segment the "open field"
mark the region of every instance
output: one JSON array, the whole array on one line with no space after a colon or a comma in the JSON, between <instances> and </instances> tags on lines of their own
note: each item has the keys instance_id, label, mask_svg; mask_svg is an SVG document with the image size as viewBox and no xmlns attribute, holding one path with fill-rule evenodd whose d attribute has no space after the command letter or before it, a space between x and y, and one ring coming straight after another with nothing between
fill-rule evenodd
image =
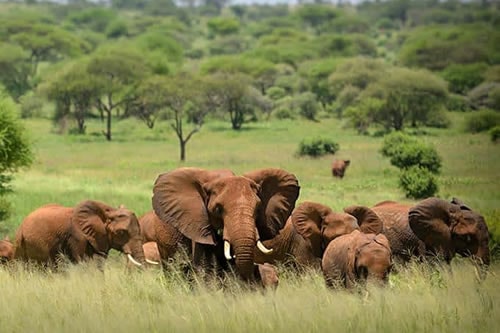
<instances>
[{"instance_id":1,"label":"open field","mask_svg":"<svg viewBox=\"0 0 500 333\"><path fill-rule=\"evenodd\" d=\"M71 267L65 274L44 274L20 268L0 269L0 283L5 286L0 303L0 326L2 332L101 332L105 331L248 332L266 331L281 332L322 332L336 330L354 332L495 332L500 321L500 290L498 286L499 263L495 262L486 280L478 282L473 266L465 260L454 260L451 270L432 270L427 267L411 266L392 276L390 286L384 289L370 289L368 293L327 292L321 276L313 272L299 278L283 272L278 291L265 294L246 290L235 281L227 291L207 288L191 288L176 276L166 276L154 271L126 275L120 256L113 255L103 275L90 265ZM27 213L44 204L54 202L71 205L88 198L104 201L113 205L124 204L140 215L151 209L152 186L158 174L182 165L206 168L229 168L240 174L257 168L282 167L296 174L302 187L298 203L307 200L321 202L337 210L352 204L372 205L383 200L408 201L397 187L397 170L378 153L382 138L360 136L344 128L337 119L323 119L319 122L293 121L272 121L249 124L239 132L231 131L229 123L210 121L188 142L186 163L180 164L177 140L167 124L161 122L152 132L135 120L125 120L114 124L115 141L108 144L100 134L101 122L89 122L87 136L61 136L53 134L50 121L37 119L24 122L35 144L36 161L30 169L17 174L13 184L15 192L10 197L15 213L2 227L11 237ZM484 215L491 231L500 239L500 176L500 145L491 143L485 134L472 135L461 133L461 114L452 114L453 127L445 130L431 129L421 139L433 143L443 159L439 196L446 199L456 196ZM332 178L330 171L331 156L315 159L294 157L300 139L321 134L340 143L339 158L350 158L352 162L342 182Z\"/></svg>"}]
</instances>

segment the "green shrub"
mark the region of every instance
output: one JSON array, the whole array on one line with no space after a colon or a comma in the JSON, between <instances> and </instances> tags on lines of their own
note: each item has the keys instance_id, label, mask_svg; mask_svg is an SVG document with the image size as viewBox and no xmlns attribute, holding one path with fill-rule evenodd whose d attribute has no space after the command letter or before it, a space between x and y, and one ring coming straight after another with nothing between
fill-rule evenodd
<instances>
[{"instance_id":1,"label":"green shrub","mask_svg":"<svg viewBox=\"0 0 500 333\"><path fill-rule=\"evenodd\" d=\"M123 20L119 19L113 20L115 21L110 22L105 31L106 36L109 38L118 38L122 36L127 36L128 34L128 28L127 23Z\"/></svg>"},{"instance_id":2,"label":"green shrub","mask_svg":"<svg viewBox=\"0 0 500 333\"><path fill-rule=\"evenodd\" d=\"M398 146L390 158L390 163L395 166L402 169L407 169L416 166L418 166L426 169L433 173L439 173L441 166L441 159L434 147L420 142L415 142L413 143L403 144Z\"/></svg>"},{"instance_id":3,"label":"green shrub","mask_svg":"<svg viewBox=\"0 0 500 333\"><path fill-rule=\"evenodd\" d=\"M334 154L340 149L339 144L330 139L320 138L313 138L311 139L305 139L300 142L299 146L298 155L303 156L319 157L328 154Z\"/></svg>"},{"instance_id":4,"label":"green shrub","mask_svg":"<svg viewBox=\"0 0 500 333\"><path fill-rule=\"evenodd\" d=\"M470 64L452 64L443 70L442 75L445 80L449 82L449 88L451 92L458 93L464 93L480 84L483 80L483 75L488 67L488 65L484 63L474 63Z\"/></svg>"},{"instance_id":5,"label":"green shrub","mask_svg":"<svg viewBox=\"0 0 500 333\"><path fill-rule=\"evenodd\" d=\"M273 100L278 100L286 96L286 92L283 88L274 86L272 87L270 87L267 91L267 95Z\"/></svg>"},{"instance_id":6,"label":"green shrub","mask_svg":"<svg viewBox=\"0 0 500 333\"><path fill-rule=\"evenodd\" d=\"M464 96L456 94L449 94L445 104L446 109L450 111L457 111L464 112L469 111L471 110L469 102Z\"/></svg>"},{"instance_id":7,"label":"green shrub","mask_svg":"<svg viewBox=\"0 0 500 333\"><path fill-rule=\"evenodd\" d=\"M317 115L319 106L318 105L315 94L310 92L305 92L296 97L294 102L299 110L299 114L303 117L309 120L315 120Z\"/></svg>"},{"instance_id":8,"label":"green shrub","mask_svg":"<svg viewBox=\"0 0 500 333\"><path fill-rule=\"evenodd\" d=\"M42 98L32 93L30 93L20 97L19 102L20 103L21 117L24 118L38 117L42 115L43 103L44 103Z\"/></svg>"},{"instance_id":9,"label":"green shrub","mask_svg":"<svg viewBox=\"0 0 500 333\"><path fill-rule=\"evenodd\" d=\"M490 132L490 137L492 142L496 143L500 138L500 125L498 125L490 129L489 134Z\"/></svg>"},{"instance_id":10,"label":"green shrub","mask_svg":"<svg viewBox=\"0 0 500 333\"><path fill-rule=\"evenodd\" d=\"M492 110L482 110L468 115L465 121L465 131L472 133L477 133L489 130L494 127L500 125L500 113L496 112Z\"/></svg>"},{"instance_id":11,"label":"green shrub","mask_svg":"<svg viewBox=\"0 0 500 333\"><path fill-rule=\"evenodd\" d=\"M451 124L451 122L448 116L447 111L443 108L441 108L429 113L426 120L424 122L426 126L436 128L448 128Z\"/></svg>"},{"instance_id":12,"label":"green shrub","mask_svg":"<svg viewBox=\"0 0 500 333\"><path fill-rule=\"evenodd\" d=\"M413 166L402 170L400 176L399 183L400 187L404 190L406 197L410 198L419 199L430 197L435 195L438 191L438 187L436 179L430 170L417 166Z\"/></svg>"},{"instance_id":13,"label":"green shrub","mask_svg":"<svg viewBox=\"0 0 500 333\"><path fill-rule=\"evenodd\" d=\"M389 134L385 135L382 147L380 151L383 156L387 157L391 157L395 154L397 150L399 150L401 145L412 144L417 142L417 139L402 132L397 131Z\"/></svg>"}]
</instances>

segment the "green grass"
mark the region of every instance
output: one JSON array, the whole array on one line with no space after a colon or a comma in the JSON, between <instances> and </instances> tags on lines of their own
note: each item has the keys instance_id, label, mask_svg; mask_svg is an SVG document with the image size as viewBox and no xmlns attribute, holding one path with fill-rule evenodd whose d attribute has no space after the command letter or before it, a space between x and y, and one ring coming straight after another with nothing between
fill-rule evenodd
<instances>
[{"instance_id":1,"label":"green grass","mask_svg":"<svg viewBox=\"0 0 500 333\"><path fill-rule=\"evenodd\" d=\"M0 268L0 284L4 286L0 300L0 325L2 332L107 332L111 331L180 332L254 332L258 331L289 332L361 331L366 332L495 332L500 318L498 279L500 265L495 262L486 280L478 283L473 267L466 261L455 260L451 271L413 265L392 276L390 286L383 289L370 288L368 294L326 290L321 275L314 272L299 277L282 270L278 291L267 293L250 291L234 280L224 291L219 288L191 287L176 275L166 276L156 271L127 274L121 258L114 252L102 274L90 265L73 266L64 273L42 273L21 268ZM409 201L397 187L399 173L379 152L382 141L381 137L359 136L336 119L323 119L319 122L293 121L273 121L249 124L239 132L231 131L229 122L209 121L187 146L187 161L180 164L177 139L166 123L159 123L152 131L133 119L113 123L114 142L106 142L100 134L103 125L98 121L89 122L87 136L62 136L54 134L49 120L36 119L24 121L35 145L36 163L29 169L16 174L13 186L15 191L9 198L13 205L13 215L2 225L12 237L24 217L39 206L51 202L73 205L84 199L98 199L113 205L125 204L139 215L151 209L152 185L159 174L183 165L207 168L230 168L238 174L264 167L282 167L298 176L301 187L299 202L309 200L323 203L338 211L351 204L372 205L383 200ZM442 173L438 178L440 196L446 199L456 196L484 215L495 237L500 233L500 176L500 146L491 142L487 134L465 134L460 130L463 122L462 114L452 114L452 129L433 129L420 139L433 143L443 159ZM295 154L301 139L318 135L340 143L340 150L334 157L350 159L351 163L342 181L331 176L330 166L333 156L317 158L297 158Z\"/></svg>"}]
</instances>

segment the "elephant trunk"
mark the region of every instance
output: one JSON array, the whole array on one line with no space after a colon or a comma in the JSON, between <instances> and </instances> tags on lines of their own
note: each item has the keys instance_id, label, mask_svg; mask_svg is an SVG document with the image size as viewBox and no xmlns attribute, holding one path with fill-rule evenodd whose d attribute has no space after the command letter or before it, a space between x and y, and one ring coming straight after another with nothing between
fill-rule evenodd
<instances>
[{"instance_id":1,"label":"elephant trunk","mask_svg":"<svg viewBox=\"0 0 500 333\"><path fill-rule=\"evenodd\" d=\"M146 261L144 251L142 245L142 241L140 237L133 237L123 248L123 252L128 255L127 256L129 260L130 261L137 266L145 265Z\"/></svg>"},{"instance_id":2,"label":"elephant trunk","mask_svg":"<svg viewBox=\"0 0 500 333\"><path fill-rule=\"evenodd\" d=\"M255 219L252 214L246 214L240 211L227 219L228 222L224 223L224 239L229 242L233 251L237 270L240 276L245 280L251 279L254 272L254 253L257 240L256 232Z\"/></svg>"},{"instance_id":3,"label":"elephant trunk","mask_svg":"<svg viewBox=\"0 0 500 333\"><path fill-rule=\"evenodd\" d=\"M487 266L489 266L490 262L490 254L488 242L488 239L484 240L482 240L479 245L477 252L474 255L475 258L479 260L481 264L483 264Z\"/></svg>"}]
</instances>

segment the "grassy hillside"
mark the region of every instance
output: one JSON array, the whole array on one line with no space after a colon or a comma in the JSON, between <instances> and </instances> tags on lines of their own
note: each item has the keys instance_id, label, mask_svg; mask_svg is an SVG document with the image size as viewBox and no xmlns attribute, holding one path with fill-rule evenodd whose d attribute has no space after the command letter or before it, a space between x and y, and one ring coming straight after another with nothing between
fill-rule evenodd
<instances>
[{"instance_id":1,"label":"grassy hillside","mask_svg":"<svg viewBox=\"0 0 500 333\"><path fill-rule=\"evenodd\" d=\"M497 287L500 265L494 262L486 279L478 282L474 267L466 260L455 259L449 270L412 265L392 275L390 285L383 289L369 288L368 293L331 292L326 289L321 275L313 271L300 278L282 270L280 285L276 292L263 293L248 290L231 278L227 288L190 286L174 272L166 276L156 271L127 274L121 256L112 255L102 275L92 264L71 267L63 274L43 273L20 267L0 268L0 284L5 286L0 299L0 326L3 332L107 332L112 331L227 332L322 332L335 330L353 332L495 332L500 318L500 291ZM158 174L182 165L206 168L231 168L238 174L258 168L282 167L296 174L302 187L299 201L312 200L326 204L337 210L352 204L372 205L383 200L408 201L397 187L397 170L378 153L382 138L357 135L335 119L323 119L319 122L293 121L272 121L251 124L239 132L231 131L229 123L208 122L188 145L186 163L180 164L177 140L167 124L161 122L152 132L141 123L131 120L114 123L115 141L108 144L100 134L101 122L89 123L87 136L61 136L54 134L49 121L37 119L24 122L35 144L36 162L32 168L16 175L12 200L15 214L3 226L12 237L17 226L28 213L44 203L55 202L71 205L88 198L105 201L113 205L125 204L139 215L151 209L152 185ZM440 196L446 199L456 196L484 215L491 230L500 232L495 226L500 224L500 178L497 173L500 162L500 146L491 143L485 134L463 134L461 114L454 114L452 128L444 130L433 129L420 139L433 143L443 158L443 170L439 178ZM339 158L350 158L352 162L343 180L333 179L330 172L331 156L317 159L297 158L295 152L301 139L317 135L331 138L340 144Z\"/></svg>"}]
</instances>

